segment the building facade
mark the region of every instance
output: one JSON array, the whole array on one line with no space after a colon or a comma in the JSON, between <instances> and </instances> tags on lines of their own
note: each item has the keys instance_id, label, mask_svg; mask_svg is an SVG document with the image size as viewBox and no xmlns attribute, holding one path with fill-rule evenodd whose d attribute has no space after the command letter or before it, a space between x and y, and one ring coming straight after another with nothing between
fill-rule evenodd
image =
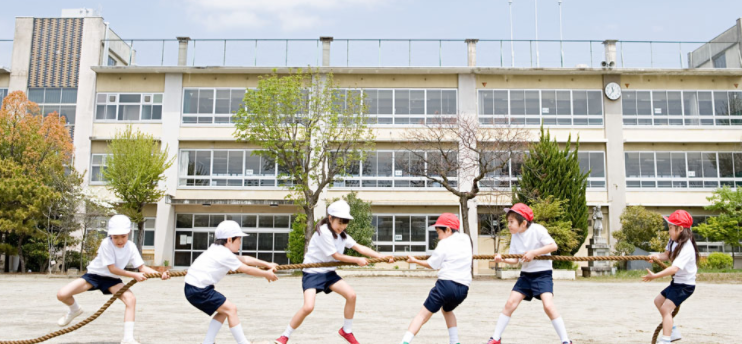
<instances>
[{"instance_id":1,"label":"building facade","mask_svg":"<svg viewBox=\"0 0 742 344\"><path fill-rule=\"evenodd\" d=\"M456 197L441 188L404 174L398 164L405 159L405 130L421 127L432 115L474 115L484 129L506 124L524 128L535 141L542 123L560 143L579 136L581 167L589 172L587 199L589 207L601 205L606 233L620 229L620 215L627 206L641 205L666 215L679 208L689 210L698 224L713 214L702 209L715 188L742 184L742 89L742 71L727 64L723 69L685 63L680 53L680 68L624 68L622 42L604 41L605 67L522 67L502 66L504 48L500 52L500 66L483 64L484 43L472 40L461 41L459 54L467 57L460 66L415 66L410 47L409 66L383 66L380 40L378 66L336 65L338 51L347 49L345 57L350 62L350 42L325 37L305 43L312 48L310 58L321 73L333 73L340 88L359 90L365 95L376 136L376 150L349 176L327 188L315 215L323 217L326 201L356 190L363 200L371 201L376 231L374 242L380 252L395 254L432 252L436 233L429 226L441 212L460 213ZM78 17L52 18L19 17L16 21L10 69L0 69L0 96L21 89L46 112L56 111L68 118L75 148L74 168L87 172L85 186L114 201L100 172L106 168L107 141L128 125L154 136L176 156L176 162L166 173L166 198L146 207L145 258L157 266L166 261L176 267L186 267L212 243L215 226L225 219L237 220L250 235L244 240L241 253L282 264L287 263L286 246L296 206L285 200L287 191L281 184L276 163L254 154L259 147L234 140L232 118L247 88L256 88L259 76L273 72L287 73L291 67L307 67L289 62L289 44L286 40L285 59L275 56L284 46L265 49L265 66L259 66L258 40L254 50L228 54L229 40L214 46L184 37L155 43L121 40L99 16L86 12ZM485 218L510 204L509 198L472 200L469 215L476 253L491 254L495 248ZM487 187L510 189L520 175L520 159L514 156L506 167L493 175ZM702 253L733 251L730 247L697 236ZM216 66L197 63L198 57L218 54L224 63ZM614 82L621 88L619 99L606 97L606 86ZM493 273L486 262L478 262L477 274Z\"/></svg>"}]
</instances>

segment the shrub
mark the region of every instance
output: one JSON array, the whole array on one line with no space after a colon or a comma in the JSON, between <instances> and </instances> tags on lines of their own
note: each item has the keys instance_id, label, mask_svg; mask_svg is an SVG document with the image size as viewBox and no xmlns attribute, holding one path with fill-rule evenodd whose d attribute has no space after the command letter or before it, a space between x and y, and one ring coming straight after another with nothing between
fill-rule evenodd
<instances>
[{"instance_id":1,"label":"shrub","mask_svg":"<svg viewBox=\"0 0 742 344\"><path fill-rule=\"evenodd\" d=\"M709 255L707 259L708 264L708 268L715 269L727 269L733 267L733 258L726 254L719 252L714 252Z\"/></svg>"}]
</instances>

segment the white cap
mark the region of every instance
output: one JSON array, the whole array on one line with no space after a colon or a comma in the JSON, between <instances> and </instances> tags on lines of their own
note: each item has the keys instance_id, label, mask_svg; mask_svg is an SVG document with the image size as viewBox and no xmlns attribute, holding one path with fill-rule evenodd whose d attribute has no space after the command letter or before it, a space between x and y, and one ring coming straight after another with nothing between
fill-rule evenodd
<instances>
[{"instance_id":1,"label":"white cap","mask_svg":"<svg viewBox=\"0 0 742 344\"><path fill-rule=\"evenodd\" d=\"M125 215L115 215L108 221L107 230L109 235L124 235L130 233L132 225L131 219Z\"/></svg>"},{"instance_id":2,"label":"white cap","mask_svg":"<svg viewBox=\"0 0 742 344\"><path fill-rule=\"evenodd\" d=\"M215 233L215 239L226 239L236 237L240 237L247 236L247 234L243 233L240 225L236 222L231 220L221 221L217 227Z\"/></svg>"},{"instance_id":3,"label":"white cap","mask_svg":"<svg viewBox=\"0 0 742 344\"><path fill-rule=\"evenodd\" d=\"M347 202L343 200L339 200L331 204L327 209L328 215L335 217L344 219L353 220L353 218L350 213L350 207Z\"/></svg>"}]
</instances>

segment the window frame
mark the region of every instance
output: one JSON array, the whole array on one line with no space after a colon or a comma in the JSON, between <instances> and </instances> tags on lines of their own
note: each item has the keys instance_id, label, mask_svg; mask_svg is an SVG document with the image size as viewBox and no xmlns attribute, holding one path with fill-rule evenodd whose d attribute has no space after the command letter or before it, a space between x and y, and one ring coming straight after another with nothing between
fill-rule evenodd
<instances>
[{"instance_id":1,"label":"window frame","mask_svg":"<svg viewBox=\"0 0 742 344\"><path fill-rule=\"evenodd\" d=\"M654 166L654 177L626 177L626 191L700 191L707 192L725 186L735 189L738 185L742 186L742 177L735 177L736 173L736 166L734 166L734 154L738 154L742 155L742 153L733 151L663 151L625 151L623 155L630 154L652 154ZM682 153L685 158L685 177L659 177L657 167L657 153L670 153L672 158L672 153ZM708 154L714 154L716 161L716 177L707 177L703 176L699 177L691 176L688 158L689 153L701 154L701 159ZM732 173L733 177L720 177L719 154L732 154ZM701 171L703 172L703 160L699 162ZM662 182L665 185L669 186L660 186ZM627 160L625 157L625 170ZM712 187L711 183L716 183Z\"/></svg>"},{"instance_id":2,"label":"window frame","mask_svg":"<svg viewBox=\"0 0 742 344\"><path fill-rule=\"evenodd\" d=\"M185 87L182 89L182 93L180 126L187 126L195 127L200 126L234 126L235 122L234 121L235 118L234 113L224 114L220 113L216 113L217 99L217 95L218 91L230 90L230 109L231 107L231 97L233 91L243 91L243 99L248 90L255 88L244 87L246 88L236 87ZM213 90L213 101L211 113L199 113L199 100L201 90ZM199 92L196 98L195 113L185 113L186 103L186 92L190 91L195 90ZM211 122L200 122L200 118L211 118ZM185 121L187 117L194 118L197 122L187 122ZM229 118L229 120L225 122L216 122L217 118L221 119L225 118Z\"/></svg>"},{"instance_id":3,"label":"window frame","mask_svg":"<svg viewBox=\"0 0 742 344\"><path fill-rule=\"evenodd\" d=\"M605 115L603 90L599 89L522 89L477 89L477 113L481 125L488 127L493 127L505 125L514 125L523 126L527 128L536 128L540 126L558 128L572 127L579 128L601 128L605 126ZM494 106L494 92L502 91L507 92L507 101L508 107L507 114L496 114L497 110ZM539 92L539 114L527 114L527 92L533 92L535 91ZM512 107L513 99L512 92L524 92L524 114L513 114ZM570 98L570 111L569 115L559 113L559 92L564 92L569 90ZM575 114L575 92L585 92L586 98L586 114ZM591 105L589 92L600 92L600 102L599 106L601 115L594 115L590 114ZM493 114L483 114L482 93L491 92L493 101ZM544 109L549 109L544 107L544 92L554 92L554 114L544 113ZM575 119L584 120L586 124L575 124ZM568 118L569 124L564 123Z\"/></svg>"},{"instance_id":4,"label":"window frame","mask_svg":"<svg viewBox=\"0 0 742 344\"><path fill-rule=\"evenodd\" d=\"M645 92L649 92L650 96L649 102L652 107L649 115L630 114L622 113L622 121L624 129L641 128L668 128L672 129L681 127L694 128L701 128L716 127L723 128L728 127L733 128L742 125L742 116L737 116L733 115L731 98L732 94L737 93L742 97L742 91L738 90L731 90L695 89L691 90L677 89L633 89L631 90L623 90L622 103L624 98L628 93ZM655 114L654 100L655 92L664 92L669 95L672 91L681 93L680 99L681 115L659 114ZM702 115L699 97L699 92L707 93L711 94L710 105L711 103L710 115ZM726 94L725 100L727 104L727 115L717 115L717 103L716 94L722 92ZM695 115L686 115L686 98L686 94L695 94L694 101L694 108L698 113ZM669 96L668 95L667 99L669 110ZM671 124L673 120L678 124ZM663 123L666 119L667 125Z\"/></svg>"},{"instance_id":5,"label":"window frame","mask_svg":"<svg viewBox=\"0 0 742 344\"><path fill-rule=\"evenodd\" d=\"M95 102L95 112L93 117L94 123L162 123L162 118L164 115L164 93L156 92L143 92L139 93L133 92L101 92L96 93ZM127 119L118 120L122 105L123 106L137 106L139 107L137 120ZM142 119L144 106L152 106L153 111L149 114L152 115L156 106L160 106L160 119ZM98 118L99 112L101 105L108 116L108 111L111 106L115 107L115 119ZM135 103L121 103L121 95L127 96L132 95L140 95L140 101ZM99 97L105 94L105 103L99 103ZM155 96L159 96L163 97L160 103L155 103ZM150 102L145 102L144 100L146 96L150 96L151 98ZM110 102L111 96L115 96L115 102Z\"/></svg>"}]
</instances>

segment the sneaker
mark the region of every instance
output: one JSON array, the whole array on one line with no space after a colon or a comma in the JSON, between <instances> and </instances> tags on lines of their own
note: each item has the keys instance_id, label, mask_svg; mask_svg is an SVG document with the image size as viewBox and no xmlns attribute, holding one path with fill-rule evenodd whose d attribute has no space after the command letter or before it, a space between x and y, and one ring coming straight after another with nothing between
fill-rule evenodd
<instances>
[{"instance_id":1,"label":"sneaker","mask_svg":"<svg viewBox=\"0 0 742 344\"><path fill-rule=\"evenodd\" d=\"M342 327L341 327L338 332L338 334L350 344L360 344L356 339L353 334L354 333L345 333Z\"/></svg>"},{"instance_id":2,"label":"sneaker","mask_svg":"<svg viewBox=\"0 0 742 344\"><path fill-rule=\"evenodd\" d=\"M274 344L286 344L288 342L289 338L283 335L279 337L279 338L274 341Z\"/></svg>"},{"instance_id":3,"label":"sneaker","mask_svg":"<svg viewBox=\"0 0 742 344\"><path fill-rule=\"evenodd\" d=\"M657 342L657 344L669 344L672 342L670 341L660 339L658 339Z\"/></svg>"},{"instance_id":4,"label":"sneaker","mask_svg":"<svg viewBox=\"0 0 742 344\"><path fill-rule=\"evenodd\" d=\"M501 339L497 340L496 340L491 337L487 342L487 344L501 344Z\"/></svg>"},{"instance_id":5,"label":"sneaker","mask_svg":"<svg viewBox=\"0 0 742 344\"><path fill-rule=\"evenodd\" d=\"M562 344L572 344L572 343L571 339L569 342L564 341L566 342L562 342Z\"/></svg>"},{"instance_id":6,"label":"sneaker","mask_svg":"<svg viewBox=\"0 0 742 344\"><path fill-rule=\"evenodd\" d=\"M121 344L141 344L138 341L134 340L123 340L122 339Z\"/></svg>"},{"instance_id":7,"label":"sneaker","mask_svg":"<svg viewBox=\"0 0 742 344\"><path fill-rule=\"evenodd\" d=\"M62 327L66 326L76 317L82 314L84 310L80 307L77 311L78 312L69 312L69 311L62 317L58 320L58 325Z\"/></svg>"},{"instance_id":8,"label":"sneaker","mask_svg":"<svg viewBox=\"0 0 742 344\"><path fill-rule=\"evenodd\" d=\"M677 326L673 326L671 336L671 342L673 342L678 341L682 339L682 337L679 330L675 327Z\"/></svg>"}]
</instances>

